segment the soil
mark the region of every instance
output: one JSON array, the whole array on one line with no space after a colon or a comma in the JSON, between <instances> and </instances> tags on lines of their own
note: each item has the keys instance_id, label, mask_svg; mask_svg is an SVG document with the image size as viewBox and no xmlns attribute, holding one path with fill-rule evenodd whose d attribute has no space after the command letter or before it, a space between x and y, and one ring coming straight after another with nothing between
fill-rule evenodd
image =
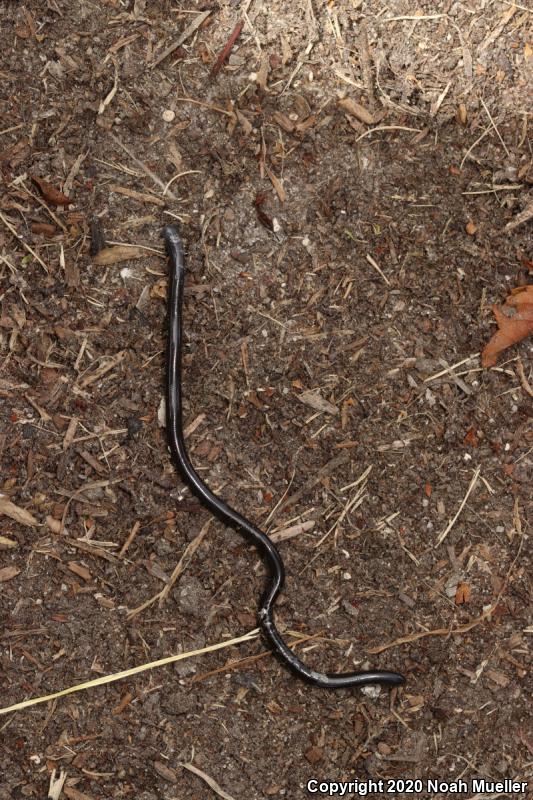
<instances>
[{"instance_id":1,"label":"soil","mask_svg":"<svg viewBox=\"0 0 533 800\"><path fill-rule=\"evenodd\" d=\"M164 2L29 0L23 5L2 1L0 267L0 564L2 707L254 630L265 569L246 540L211 518L180 481L169 455L162 419L165 372L167 266L160 232L165 224L178 222L187 249L184 386L190 455L207 484L270 533L301 526L279 545L289 578L277 612L278 625L298 648L299 655L318 670L389 669L405 673L406 687L329 692L301 682L271 656L259 638L0 717L0 798L43 798L62 775L54 796L76 800L202 798L308 798L309 779L533 780L531 665L531 343L526 340L505 352L494 369L481 368L480 354L496 327L490 307L527 282L532 256L530 221L505 229L531 204L532 160L528 94L532 73L531 10L505 2L329 2ZM127 261L99 264L97 228L108 242L138 246ZM193 540L166 600L130 614L162 590ZM215 65L240 18L245 26L219 69ZM67 206L48 186L36 186L39 177L73 201ZM469 792L462 797L528 796ZM415 796L446 797L444 790Z\"/></svg>"}]
</instances>

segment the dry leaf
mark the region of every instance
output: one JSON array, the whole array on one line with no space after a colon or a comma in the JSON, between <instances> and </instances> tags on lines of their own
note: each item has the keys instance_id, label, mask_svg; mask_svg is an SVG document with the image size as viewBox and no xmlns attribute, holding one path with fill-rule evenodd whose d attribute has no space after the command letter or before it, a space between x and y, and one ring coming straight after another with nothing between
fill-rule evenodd
<instances>
[{"instance_id":1,"label":"dry leaf","mask_svg":"<svg viewBox=\"0 0 533 800\"><path fill-rule=\"evenodd\" d=\"M8 538L1 535L0 536L0 549L9 549L16 548L18 547L18 543L16 540L12 540Z\"/></svg>"},{"instance_id":2,"label":"dry leaf","mask_svg":"<svg viewBox=\"0 0 533 800\"><path fill-rule=\"evenodd\" d=\"M20 573L20 569L13 566L0 569L0 583L10 580Z\"/></svg>"},{"instance_id":3,"label":"dry leaf","mask_svg":"<svg viewBox=\"0 0 533 800\"><path fill-rule=\"evenodd\" d=\"M338 413L339 408L325 400L317 391L308 390L297 396L298 399L303 403L320 412L325 412L334 415Z\"/></svg>"},{"instance_id":4,"label":"dry leaf","mask_svg":"<svg viewBox=\"0 0 533 800\"><path fill-rule=\"evenodd\" d=\"M506 299L504 307L516 309L516 313L511 317L506 316L499 305L493 305L492 309L498 325L498 331L494 334L482 353L482 365L488 368L496 363L498 355L504 350L520 341L533 332L533 284L513 289L511 295Z\"/></svg>"},{"instance_id":5,"label":"dry leaf","mask_svg":"<svg viewBox=\"0 0 533 800\"><path fill-rule=\"evenodd\" d=\"M145 253L139 248L134 246L120 245L107 247L99 251L92 259L92 263L99 265L105 265L105 266L142 257Z\"/></svg>"},{"instance_id":6,"label":"dry leaf","mask_svg":"<svg viewBox=\"0 0 533 800\"><path fill-rule=\"evenodd\" d=\"M36 176L31 175L31 180L37 185L43 196L48 202L54 205L68 205L74 203L67 196L46 181Z\"/></svg>"},{"instance_id":7,"label":"dry leaf","mask_svg":"<svg viewBox=\"0 0 533 800\"><path fill-rule=\"evenodd\" d=\"M7 516L19 523L28 526L35 526L39 524L37 519L29 512L27 510L16 505L5 497L0 495L0 514Z\"/></svg>"},{"instance_id":8,"label":"dry leaf","mask_svg":"<svg viewBox=\"0 0 533 800\"><path fill-rule=\"evenodd\" d=\"M37 222L31 224L32 233L39 235L40 234L50 237L54 236L57 232L57 228L53 225L47 223Z\"/></svg>"},{"instance_id":9,"label":"dry leaf","mask_svg":"<svg viewBox=\"0 0 533 800\"><path fill-rule=\"evenodd\" d=\"M462 582L458 584L457 589L455 595L455 605L461 605L470 601L471 595L471 590L468 584Z\"/></svg>"}]
</instances>

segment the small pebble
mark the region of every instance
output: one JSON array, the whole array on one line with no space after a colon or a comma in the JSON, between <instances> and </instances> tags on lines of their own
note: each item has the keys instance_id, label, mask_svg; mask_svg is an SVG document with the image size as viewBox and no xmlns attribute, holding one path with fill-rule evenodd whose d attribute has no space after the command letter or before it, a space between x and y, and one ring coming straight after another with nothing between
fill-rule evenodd
<instances>
[{"instance_id":1,"label":"small pebble","mask_svg":"<svg viewBox=\"0 0 533 800\"><path fill-rule=\"evenodd\" d=\"M475 223L473 221L469 221L466 225L465 228L466 232L469 236L473 236L476 232L477 231L477 227Z\"/></svg>"},{"instance_id":2,"label":"small pebble","mask_svg":"<svg viewBox=\"0 0 533 800\"><path fill-rule=\"evenodd\" d=\"M167 109L163 111L162 118L165 122L169 123L173 121L175 118L175 113L172 109Z\"/></svg>"}]
</instances>

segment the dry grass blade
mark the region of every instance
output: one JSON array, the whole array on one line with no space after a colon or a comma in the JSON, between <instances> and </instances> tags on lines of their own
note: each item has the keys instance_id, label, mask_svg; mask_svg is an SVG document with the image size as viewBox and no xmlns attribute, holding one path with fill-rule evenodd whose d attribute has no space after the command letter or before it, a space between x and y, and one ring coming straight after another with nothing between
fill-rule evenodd
<instances>
[{"instance_id":1,"label":"dry grass blade","mask_svg":"<svg viewBox=\"0 0 533 800\"><path fill-rule=\"evenodd\" d=\"M476 484L480 474L480 467L477 467L475 471L469 486L457 512L445 529L440 535L435 545L435 547L439 546L447 536L459 517L468 499Z\"/></svg>"},{"instance_id":2,"label":"dry grass blade","mask_svg":"<svg viewBox=\"0 0 533 800\"><path fill-rule=\"evenodd\" d=\"M519 213L513 220L506 224L504 231L509 232L533 218L533 201L531 201L522 212Z\"/></svg>"},{"instance_id":3,"label":"dry grass blade","mask_svg":"<svg viewBox=\"0 0 533 800\"><path fill-rule=\"evenodd\" d=\"M403 131L421 133L422 129L415 128L406 126L390 125L382 125L384 126L379 126L366 131L357 137L355 141L356 143L365 138L377 132L389 130L399 130Z\"/></svg>"},{"instance_id":4,"label":"dry grass blade","mask_svg":"<svg viewBox=\"0 0 533 800\"><path fill-rule=\"evenodd\" d=\"M47 275L49 271L47 266L37 253L23 240L16 230L4 216L0 211L0 218L4 224L12 234L22 245L41 265L44 269Z\"/></svg>"},{"instance_id":5,"label":"dry grass blade","mask_svg":"<svg viewBox=\"0 0 533 800\"><path fill-rule=\"evenodd\" d=\"M162 54L157 57L155 61L151 65L152 70L157 66L178 48L199 28L207 17L212 13L212 9L209 9L199 14L191 23L174 43L164 50Z\"/></svg>"},{"instance_id":6,"label":"dry grass blade","mask_svg":"<svg viewBox=\"0 0 533 800\"><path fill-rule=\"evenodd\" d=\"M106 685L143 672L183 660L212 652L255 639L259 634L259 630L255 629L241 636L196 650L189 651L179 654L170 656L116 673L99 677L90 681L67 688L52 694L26 700L4 708L0 708L0 716L9 713L66 696L70 694L86 690L98 686Z\"/></svg>"},{"instance_id":7,"label":"dry grass blade","mask_svg":"<svg viewBox=\"0 0 533 800\"><path fill-rule=\"evenodd\" d=\"M225 800L235 800L232 796L227 793L218 785L216 781L204 772L190 763L181 763L180 766L196 775L202 779L217 795Z\"/></svg>"},{"instance_id":8,"label":"dry grass blade","mask_svg":"<svg viewBox=\"0 0 533 800\"><path fill-rule=\"evenodd\" d=\"M109 132L109 135L114 142L123 150L127 153L134 163L158 186L162 189L165 189L165 184L148 166L137 158L130 149L119 140L113 133ZM168 191L167 194L171 199L176 200L176 196L172 192Z\"/></svg>"}]
</instances>

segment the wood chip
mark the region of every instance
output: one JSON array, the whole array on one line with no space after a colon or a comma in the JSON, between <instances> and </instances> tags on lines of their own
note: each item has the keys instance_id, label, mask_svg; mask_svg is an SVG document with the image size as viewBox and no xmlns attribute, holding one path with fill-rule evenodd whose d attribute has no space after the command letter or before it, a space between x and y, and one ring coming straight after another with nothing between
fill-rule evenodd
<instances>
[{"instance_id":1,"label":"wood chip","mask_svg":"<svg viewBox=\"0 0 533 800\"><path fill-rule=\"evenodd\" d=\"M370 111L360 104L350 98L345 98L340 100L339 101L339 106L349 114L355 117L367 125L373 125L378 121Z\"/></svg>"},{"instance_id":2,"label":"wood chip","mask_svg":"<svg viewBox=\"0 0 533 800\"><path fill-rule=\"evenodd\" d=\"M78 422L77 417L72 417L69 422L66 433L64 437L62 445L63 451L65 451L69 448L73 441L77 426Z\"/></svg>"},{"instance_id":3,"label":"wood chip","mask_svg":"<svg viewBox=\"0 0 533 800\"><path fill-rule=\"evenodd\" d=\"M267 89L267 81L269 70L269 56L267 51L263 49L261 56L260 67L256 75L256 81L261 90L266 91Z\"/></svg>"},{"instance_id":4,"label":"wood chip","mask_svg":"<svg viewBox=\"0 0 533 800\"><path fill-rule=\"evenodd\" d=\"M488 678L499 686L503 688L507 687L510 683L510 679L506 675L500 671L493 669L486 670L486 675Z\"/></svg>"},{"instance_id":5,"label":"wood chip","mask_svg":"<svg viewBox=\"0 0 533 800\"><path fill-rule=\"evenodd\" d=\"M152 194L137 191L114 184L109 187L111 191L128 197L143 203L150 203L163 208L166 204L163 199Z\"/></svg>"},{"instance_id":6,"label":"wood chip","mask_svg":"<svg viewBox=\"0 0 533 800\"><path fill-rule=\"evenodd\" d=\"M297 395L297 399L301 402L317 411L335 415L339 413L338 407L330 403L326 400L315 390L309 390Z\"/></svg>"},{"instance_id":7,"label":"wood chip","mask_svg":"<svg viewBox=\"0 0 533 800\"><path fill-rule=\"evenodd\" d=\"M67 565L69 570L87 582L91 580L92 576L89 570L81 565L80 565L75 562L71 561Z\"/></svg>"},{"instance_id":8,"label":"wood chip","mask_svg":"<svg viewBox=\"0 0 533 800\"><path fill-rule=\"evenodd\" d=\"M20 569L14 566L11 566L0 569L0 583L10 580L20 573Z\"/></svg>"},{"instance_id":9,"label":"wood chip","mask_svg":"<svg viewBox=\"0 0 533 800\"><path fill-rule=\"evenodd\" d=\"M80 791L72 786L63 786L63 792L65 796L69 800L94 800L94 796L90 796L85 793Z\"/></svg>"},{"instance_id":10,"label":"wood chip","mask_svg":"<svg viewBox=\"0 0 533 800\"><path fill-rule=\"evenodd\" d=\"M308 520L280 530L274 533L270 534L270 539L276 543L292 538L304 532L310 531L315 527L316 521L314 520Z\"/></svg>"},{"instance_id":11,"label":"wood chip","mask_svg":"<svg viewBox=\"0 0 533 800\"><path fill-rule=\"evenodd\" d=\"M281 112L277 111L273 115L273 121L281 127L285 132L292 133L295 128L295 123L287 116Z\"/></svg>"},{"instance_id":12,"label":"wood chip","mask_svg":"<svg viewBox=\"0 0 533 800\"><path fill-rule=\"evenodd\" d=\"M140 258L146 255L145 251L135 246L120 245L108 247L101 250L92 259L93 264L105 266Z\"/></svg>"},{"instance_id":13,"label":"wood chip","mask_svg":"<svg viewBox=\"0 0 533 800\"><path fill-rule=\"evenodd\" d=\"M276 192L281 203L284 203L286 199L286 193L281 182L270 169L269 167L265 165L266 172Z\"/></svg>"},{"instance_id":14,"label":"wood chip","mask_svg":"<svg viewBox=\"0 0 533 800\"><path fill-rule=\"evenodd\" d=\"M19 523L28 526L36 526L39 524L37 519L29 512L25 509L18 506L9 500L4 496L0 494L0 514L7 516Z\"/></svg>"},{"instance_id":15,"label":"wood chip","mask_svg":"<svg viewBox=\"0 0 533 800\"><path fill-rule=\"evenodd\" d=\"M177 784L177 775L175 770L169 767L163 763L159 761L155 761L153 765L155 770L160 777L169 782L173 784Z\"/></svg>"},{"instance_id":16,"label":"wood chip","mask_svg":"<svg viewBox=\"0 0 533 800\"><path fill-rule=\"evenodd\" d=\"M124 350L118 353L114 356L109 358L107 361L102 364L91 374L82 379L79 383L79 387L84 388L97 381L123 361L126 356L126 351Z\"/></svg>"}]
</instances>

